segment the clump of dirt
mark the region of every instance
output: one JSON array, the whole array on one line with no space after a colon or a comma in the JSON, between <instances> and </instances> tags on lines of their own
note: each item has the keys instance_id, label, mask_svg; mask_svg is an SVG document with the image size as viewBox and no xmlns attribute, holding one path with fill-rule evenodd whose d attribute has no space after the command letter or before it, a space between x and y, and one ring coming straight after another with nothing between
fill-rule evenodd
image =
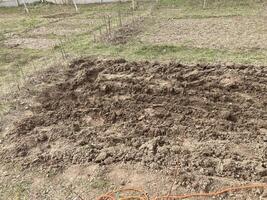
<instances>
[{"instance_id":1,"label":"clump of dirt","mask_svg":"<svg viewBox=\"0 0 267 200\"><path fill-rule=\"evenodd\" d=\"M35 81L33 85L42 85L43 89L33 93L30 89L31 95L35 95L34 103L27 105L27 114L14 122L5 135L0 148L0 157L3 162L18 164L25 168L38 167L45 169L62 169L74 164L97 163L101 165L109 165L119 163L134 164L138 163L151 170L166 170L178 168L182 177L177 180L178 185L208 191L223 180L233 180L241 182L254 181L266 181L267 173L267 126L266 122L267 86L266 67L232 65L228 66L202 65L190 66L177 63L139 62L128 62L124 59L110 60L90 59L75 60L64 73L56 73L53 69L42 76L42 81Z\"/></svg>"},{"instance_id":2,"label":"clump of dirt","mask_svg":"<svg viewBox=\"0 0 267 200\"><path fill-rule=\"evenodd\" d=\"M130 23L124 25L117 29L118 30L113 31L109 34L103 35L105 36L101 39L109 43L117 45L121 44L125 44L132 38L140 33L142 29L142 24L144 20L145 19L141 18L139 19L135 19Z\"/></svg>"}]
</instances>

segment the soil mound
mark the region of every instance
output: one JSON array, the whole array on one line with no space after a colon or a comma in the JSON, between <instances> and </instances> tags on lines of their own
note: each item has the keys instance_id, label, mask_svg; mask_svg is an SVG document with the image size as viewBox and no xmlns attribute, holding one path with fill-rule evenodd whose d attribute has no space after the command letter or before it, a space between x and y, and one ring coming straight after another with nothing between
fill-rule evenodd
<instances>
[{"instance_id":1,"label":"soil mound","mask_svg":"<svg viewBox=\"0 0 267 200\"><path fill-rule=\"evenodd\" d=\"M108 43L114 44L117 45L121 44L125 44L132 38L142 32L141 30L142 30L144 18L140 18L136 19L130 23L122 26L116 30L112 32L110 33L112 34L106 34L102 39Z\"/></svg>"},{"instance_id":2,"label":"soil mound","mask_svg":"<svg viewBox=\"0 0 267 200\"><path fill-rule=\"evenodd\" d=\"M25 168L36 167L61 169L72 164L98 163L102 165L108 165L116 163L139 163L153 170L164 170L178 167L180 173L184 175L184 179L179 180L181 185L190 185L196 188L195 177L208 177L205 190L213 180L227 179L234 179L240 181L264 181L267 175L267 126L266 122L267 86L266 67L254 66L225 66L203 65L189 66L176 63L140 62L128 62L122 59L112 60L82 59L73 62L63 74L59 74L54 71L48 72L41 84L46 87L36 94L34 106L29 106L27 114L15 122L2 142L0 154L1 159L8 163L18 163Z\"/></svg>"}]
</instances>

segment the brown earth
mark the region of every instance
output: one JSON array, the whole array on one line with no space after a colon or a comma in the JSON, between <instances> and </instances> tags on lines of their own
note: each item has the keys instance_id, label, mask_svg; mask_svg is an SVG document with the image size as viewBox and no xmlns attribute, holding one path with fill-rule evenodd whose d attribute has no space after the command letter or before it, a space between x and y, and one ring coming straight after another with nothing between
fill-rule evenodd
<instances>
[{"instance_id":1,"label":"brown earth","mask_svg":"<svg viewBox=\"0 0 267 200\"><path fill-rule=\"evenodd\" d=\"M50 49L57 45L58 43L57 41L53 39L39 38L28 38L12 37L14 38L7 39L4 43L6 47L13 48L17 47L20 48L38 49Z\"/></svg>"},{"instance_id":2,"label":"brown earth","mask_svg":"<svg viewBox=\"0 0 267 200\"><path fill-rule=\"evenodd\" d=\"M225 185L240 184L251 182L267 182L267 92L267 68L262 66L251 66L231 65L227 66L211 65L202 65L190 66L177 63L139 62L128 62L122 59L113 60L81 59L73 62L66 70L49 70L30 81L31 90L27 90L20 102L20 108L24 113L11 124L6 122L2 124L2 138L0 144L0 157L3 165L21 166L24 170L37 169L60 172L74 165L98 164L106 167L124 164L132 166L141 166L151 172L160 173L168 173L178 170L176 181L176 187L183 187L190 191L209 191ZM235 199L248 199L248 195L252 195L251 199L257 199L263 192L258 191L252 194L247 193ZM112 176L117 177L120 172L116 171ZM232 195L223 199L234 199Z\"/></svg>"},{"instance_id":3,"label":"brown earth","mask_svg":"<svg viewBox=\"0 0 267 200\"><path fill-rule=\"evenodd\" d=\"M124 25L113 31L111 29L111 33L108 33L104 35L101 39L109 43L117 45L122 44L126 44L132 38L136 36L140 33L142 32L143 27L142 23L143 25L144 18L140 17L140 18L132 20L131 22Z\"/></svg>"},{"instance_id":4,"label":"brown earth","mask_svg":"<svg viewBox=\"0 0 267 200\"><path fill-rule=\"evenodd\" d=\"M149 27L147 31L143 36L139 36L141 40L155 44L169 44L173 45L177 44L200 48L227 49L233 50L246 49L266 49L267 45L266 16L238 17L218 17L195 19L179 19L157 20L155 21L153 26Z\"/></svg>"}]
</instances>

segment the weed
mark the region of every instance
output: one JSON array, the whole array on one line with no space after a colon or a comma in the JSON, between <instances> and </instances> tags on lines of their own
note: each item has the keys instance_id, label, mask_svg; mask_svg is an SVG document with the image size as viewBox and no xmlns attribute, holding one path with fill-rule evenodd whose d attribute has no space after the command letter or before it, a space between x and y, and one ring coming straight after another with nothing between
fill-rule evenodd
<instances>
[{"instance_id":1,"label":"weed","mask_svg":"<svg viewBox=\"0 0 267 200\"><path fill-rule=\"evenodd\" d=\"M99 190L107 188L109 184L110 183L106 180L101 178L97 179L96 179L91 183L91 187L94 189L101 189Z\"/></svg>"}]
</instances>

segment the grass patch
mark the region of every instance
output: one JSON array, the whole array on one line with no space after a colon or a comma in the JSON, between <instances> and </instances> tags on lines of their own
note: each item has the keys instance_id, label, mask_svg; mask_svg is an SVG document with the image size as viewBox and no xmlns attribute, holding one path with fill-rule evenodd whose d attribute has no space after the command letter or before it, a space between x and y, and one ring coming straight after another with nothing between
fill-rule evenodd
<instances>
[{"instance_id":1,"label":"grass patch","mask_svg":"<svg viewBox=\"0 0 267 200\"><path fill-rule=\"evenodd\" d=\"M30 30L38 26L39 26L43 25L44 21L39 18L35 16L16 16L16 18L9 18L2 20L0 18L0 28L1 26L0 33L0 41L5 39L11 36L5 36L5 34L10 33L16 33L17 35L21 34L26 31ZM24 36L23 34L22 36Z\"/></svg>"},{"instance_id":2,"label":"grass patch","mask_svg":"<svg viewBox=\"0 0 267 200\"><path fill-rule=\"evenodd\" d=\"M240 52L236 51L231 51L215 49L201 48L196 48L184 46L166 45L145 45L140 47L135 51L135 55L140 56L147 59L163 59L161 60L169 59L173 59L178 60L185 63L214 63L227 62L227 61L236 63L249 64L266 64L267 62L266 56L267 52L265 52L254 50L249 51L245 52L241 51Z\"/></svg>"},{"instance_id":3,"label":"grass patch","mask_svg":"<svg viewBox=\"0 0 267 200\"><path fill-rule=\"evenodd\" d=\"M0 120L2 116L7 112L8 112L9 108L9 106L7 102L1 102L0 105Z\"/></svg>"},{"instance_id":4,"label":"grass patch","mask_svg":"<svg viewBox=\"0 0 267 200\"><path fill-rule=\"evenodd\" d=\"M102 178L100 178L95 180L89 185L94 189L100 189L100 190L104 189L108 187L109 183L108 181Z\"/></svg>"},{"instance_id":5,"label":"grass patch","mask_svg":"<svg viewBox=\"0 0 267 200\"><path fill-rule=\"evenodd\" d=\"M176 60L183 63L213 63L230 62L242 64L252 64L267 65L267 50L228 50L220 49L198 48L189 46L173 45L157 45L140 43L137 41L133 41L128 43L124 45L113 45L105 43L94 43L90 40L86 34L80 36L75 40L70 43L64 44L62 48L69 54L75 56L85 56L92 55L100 57L104 57L115 58L122 57L128 60L145 60L143 59L152 60Z\"/></svg>"},{"instance_id":6,"label":"grass patch","mask_svg":"<svg viewBox=\"0 0 267 200\"><path fill-rule=\"evenodd\" d=\"M206 8L227 8L231 7L246 8L255 8L259 6L264 4L265 0L261 1L249 0L215 0L217 1L211 0L207 0L206 3ZM203 8L203 0L160 0L159 3L160 6L183 7L186 8L196 9Z\"/></svg>"},{"instance_id":7,"label":"grass patch","mask_svg":"<svg viewBox=\"0 0 267 200\"><path fill-rule=\"evenodd\" d=\"M31 183L27 181L22 181L17 183L13 185L12 186L12 187L5 188L4 186L0 188L1 196L3 197L7 197L7 199L20 200L28 199L30 198L30 194L29 190Z\"/></svg>"},{"instance_id":8,"label":"grass patch","mask_svg":"<svg viewBox=\"0 0 267 200\"><path fill-rule=\"evenodd\" d=\"M0 70L2 70L1 67L8 65L13 66L21 66L21 67L27 64L33 60L38 59L44 56L46 52L45 50L24 49L17 49L1 48L0 50ZM1 72L0 76L5 74L3 74Z\"/></svg>"}]
</instances>

